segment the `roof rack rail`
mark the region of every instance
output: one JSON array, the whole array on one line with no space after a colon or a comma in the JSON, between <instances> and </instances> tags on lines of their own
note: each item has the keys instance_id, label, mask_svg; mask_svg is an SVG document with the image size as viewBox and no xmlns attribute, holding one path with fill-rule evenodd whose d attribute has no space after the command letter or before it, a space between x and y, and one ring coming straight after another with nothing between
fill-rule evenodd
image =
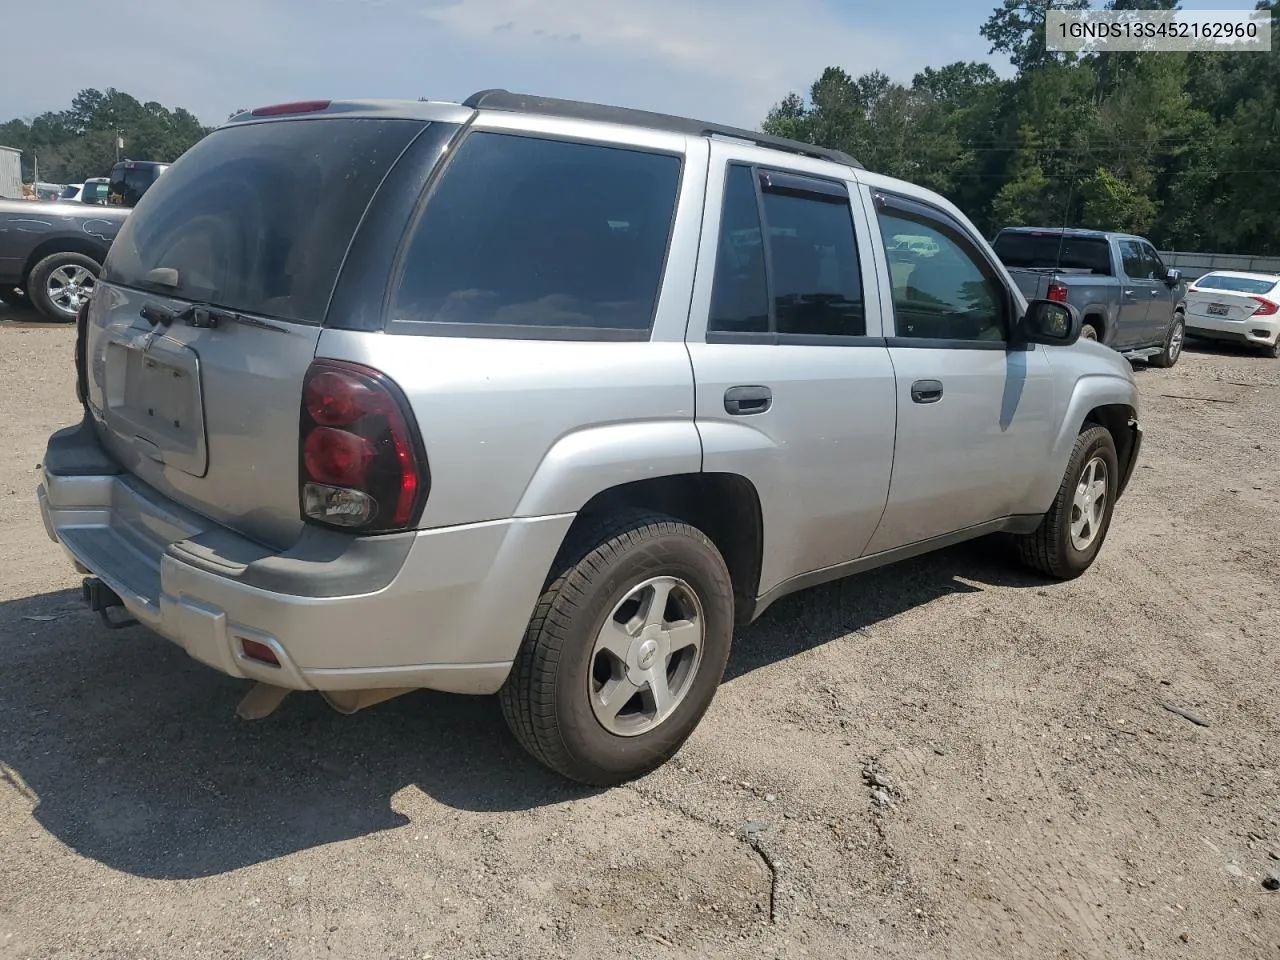
<instances>
[{"instance_id":1,"label":"roof rack rail","mask_svg":"<svg viewBox=\"0 0 1280 960\"><path fill-rule=\"evenodd\" d=\"M630 125L694 136L716 136L746 141L759 146L830 161L860 169L865 169L861 163L848 154L841 151L745 129L641 110L568 100L513 93L503 89L489 89L477 92L462 102L465 107Z\"/></svg>"}]
</instances>

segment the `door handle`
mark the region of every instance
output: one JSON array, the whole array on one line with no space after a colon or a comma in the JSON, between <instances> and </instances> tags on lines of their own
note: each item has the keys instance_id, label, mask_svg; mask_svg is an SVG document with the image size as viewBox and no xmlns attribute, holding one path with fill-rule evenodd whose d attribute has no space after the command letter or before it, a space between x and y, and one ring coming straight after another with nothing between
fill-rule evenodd
<instances>
[{"instance_id":1,"label":"door handle","mask_svg":"<svg viewBox=\"0 0 1280 960\"><path fill-rule=\"evenodd\" d=\"M1151 288L1150 293L1152 297L1155 297L1159 295L1159 290L1157 289L1152 289Z\"/></svg>"},{"instance_id":2,"label":"door handle","mask_svg":"<svg viewBox=\"0 0 1280 960\"><path fill-rule=\"evenodd\" d=\"M911 398L915 403L936 403L943 397L943 384L936 380L919 380L912 384L910 392Z\"/></svg>"},{"instance_id":3,"label":"door handle","mask_svg":"<svg viewBox=\"0 0 1280 960\"><path fill-rule=\"evenodd\" d=\"M724 394L724 408L729 415L742 416L763 413L770 409L772 402L772 391L766 386L749 385L730 387Z\"/></svg>"}]
</instances>

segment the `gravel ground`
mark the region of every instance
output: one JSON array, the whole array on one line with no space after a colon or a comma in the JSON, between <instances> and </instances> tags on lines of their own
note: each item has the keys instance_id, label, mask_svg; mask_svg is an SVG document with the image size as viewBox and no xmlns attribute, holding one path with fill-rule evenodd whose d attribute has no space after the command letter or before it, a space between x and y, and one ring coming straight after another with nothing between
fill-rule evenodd
<instances>
[{"instance_id":1,"label":"gravel ground","mask_svg":"<svg viewBox=\"0 0 1280 960\"><path fill-rule=\"evenodd\" d=\"M232 715L242 688L141 629L110 632L78 605L78 577L42 529L33 491L47 433L75 420L70 330L0 313L0 380L10 411L0 429L0 673L0 957L255 957L508 958L640 956L955 958L1276 957L1280 950L1280 894L1263 889L1268 871L1280 871L1280 661L1276 477L1280 458L1280 361L1193 347L1173 371L1139 370L1148 442L1094 570L1071 584L1045 584L1006 565L994 544L976 543L786 599L738 637L723 688L696 735L672 764L632 786L600 792L566 785L526 759L507 737L494 701L419 693L343 718L312 696L294 695L268 720L248 725ZM1206 727L1163 708L1188 710Z\"/></svg>"}]
</instances>

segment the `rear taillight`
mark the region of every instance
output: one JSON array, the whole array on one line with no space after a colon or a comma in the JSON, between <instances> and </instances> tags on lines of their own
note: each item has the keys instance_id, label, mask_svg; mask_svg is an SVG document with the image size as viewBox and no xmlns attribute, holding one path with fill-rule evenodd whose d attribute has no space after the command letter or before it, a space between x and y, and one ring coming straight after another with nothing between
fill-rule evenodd
<instances>
[{"instance_id":1,"label":"rear taillight","mask_svg":"<svg viewBox=\"0 0 1280 960\"><path fill-rule=\"evenodd\" d=\"M1261 305L1253 312L1252 316L1264 316L1276 314L1280 310L1280 306L1274 302L1259 296L1255 296L1251 298Z\"/></svg>"},{"instance_id":2,"label":"rear taillight","mask_svg":"<svg viewBox=\"0 0 1280 960\"><path fill-rule=\"evenodd\" d=\"M1056 282L1050 282L1047 291L1047 298L1053 301L1065 303L1068 301L1068 288L1063 284Z\"/></svg>"},{"instance_id":3,"label":"rear taillight","mask_svg":"<svg viewBox=\"0 0 1280 960\"><path fill-rule=\"evenodd\" d=\"M76 393L78 401L83 405L87 402L87 373L86 350L87 325L89 306L87 299L77 311L76 322L76 334L74 348L74 361L76 376Z\"/></svg>"},{"instance_id":4,"label":"rear taillight","mask_svg":"<svg viewBox=\"0 0 1280 960\"><path fill-rule=\"evenodd\" d=\"M360 532L388 532L411 527L419 517L430 484L426 461L412 412L404 395L392 381L374 369L344 361L315 360L308 369L303 386L300 427L300 498L303 517L315 522Z\"/></svg>"}]
</instances>

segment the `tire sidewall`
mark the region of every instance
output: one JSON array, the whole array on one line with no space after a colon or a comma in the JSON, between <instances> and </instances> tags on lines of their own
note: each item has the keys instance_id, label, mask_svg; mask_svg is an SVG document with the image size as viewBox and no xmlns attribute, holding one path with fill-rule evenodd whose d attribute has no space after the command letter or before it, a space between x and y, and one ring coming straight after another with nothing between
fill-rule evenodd
<instances>
[{"instance_id":1,"label":"tire sidewall","mask_svg":"<svg viewBox=\"0 0 1280 960\"><path fill-rule=\"evenodd\" d=\"M1073 574L1079 574L1090 567L1106 539L1115 507L1119 476L1118 457L1110 434L1106 430L1092 431L1089 441L1078 446L1071 460L1063 490L1065 501L1058 512L1059 536L1064 561ZM1070 530L1072 500L1085 466L1097 456L1102 456L1107 469L1106 505L1099 533L1085 551L1077 550L1071 541Z\"/></svg>"},{"instance_id":2,"label":"tire sidewall","mask_svg":"<svg viewBox=\"0 0 1280 960\"><path fill-rule=\"evenodd\" d=\"M551 615L571 622L560 655L554 692L555 710L561 730L561 739L572 765L600 772L603 780L658 766L676 752L709 707L723 674L731 644L734 614L732 584L722 558L709 542L683 534L663 534L645 539L644 545L628 549L606 566L603 576L582 585L582 600L563 610L565 597L558 598ZM673 714L653 730L633 737L621 737L602 728L589 702L591 655L597 634L618 603L639 584L655 576L674 576L686 581L699 598L705 623L702 657L693 684Z\"/></svg>"},{"instance_id":3,"label":"tire sidewall","mask_svg":"<svg viewBox=\"0 0 1280 960\"><path fill-rule=\"evenodd\" d=\"M32 270L24 290L33 305L43 316L54 322L71 323L75 322L75 316L65 314L54 305L47 295L47 281L50 274L57 268L67 265L81 266L89 270L96 279L101 275L101 265L88 255L71 252L62 252L50 255L39 262Z\"/></svg>"},{"instance_id":4,"label":"tire sidewall","mask_svg":"<svg viewBox=\"0 0 1280 960\"><path fill-rule=\"evenodd\" d=\"M1185 345L1185 319L1179 312L1175 317L1167 335L1162 356L1163 366L1168 367L1175 365L1180 358ZM1181 327L1182 341L1176 355L1172 353L1174 337Z\"/></svg>"},{"instance_id":5,"label":"tire sidewall","mask_svg":"<svg viewBox=\"0 0 1280 960\"><path fill-rule=\"evenodd\" d=\"M1098 330L1093 323L1087 321L1082 324L1080 338L1097 342L1101 342L1101 336ZM1093 331L1094 336L1089 336L1085 331Z\"/></svg>"}]
</instances>

